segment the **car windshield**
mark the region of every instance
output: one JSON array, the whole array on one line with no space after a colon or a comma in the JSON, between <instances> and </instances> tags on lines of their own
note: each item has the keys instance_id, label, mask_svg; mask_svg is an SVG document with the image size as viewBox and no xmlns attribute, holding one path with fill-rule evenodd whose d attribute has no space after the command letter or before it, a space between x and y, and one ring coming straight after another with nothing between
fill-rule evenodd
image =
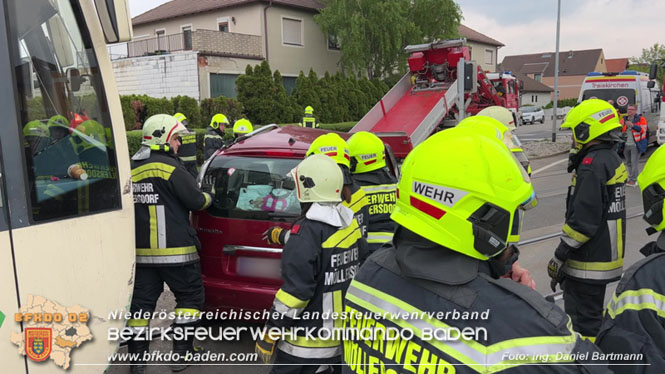
<instances>
[{"instance_id":1,"label":"car windshield","mask_svg":"<svg viewBox=\"0 0 665 374\"><path fill-rule=\"evenodd\" d=\"M535 112L539 110L539 108L529 106L531 107L522 107L520 110L524 113L528 113Z\"/></svg>"},{"instance_id":2,"label":"car windshield","mask_svg":"<svg viewBox=\"0 0 665 374\"><path fill-rule=\"evenodd\" d=\"M207 210L212 215L220 217L259 220L290 221L300 215L301 211L300 204L297 198L294 180L286 176L302 160L296 159L248 157L243 156L220 156L213 160L204 177L203 184L215 184L215 194L211 207Z\"/></svg>"}]
</instances>

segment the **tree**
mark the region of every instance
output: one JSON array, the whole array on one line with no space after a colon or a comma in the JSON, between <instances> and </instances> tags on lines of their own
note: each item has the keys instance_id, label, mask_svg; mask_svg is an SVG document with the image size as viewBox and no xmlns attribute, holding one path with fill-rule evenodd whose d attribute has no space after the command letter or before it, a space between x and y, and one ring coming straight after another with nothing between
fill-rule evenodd
<instances>
[{"instance_id":1,"label":"tree","mask_svg":"<svg viewBox=\"0 0 665 374\"><path fill-rule=\"evenodd\" d=\"M629 69L646 72L649 72L650 65L654 63L658 64L659 68L657 77L658 81L662 83L664 78L665 62L665 45L657 43L652 46L642 50L641 56L637 57L631 57Z\"/></svg>"},{"instance_id":2,"label":"tree","mask_svg":"<svg viewBox=\"0 0 665 374\"><path fill-rule=\"evenodd\" d=\"M336 38L342 51L341 64L345 71L353 73L363 73L370 79L386 77L396 71L403 71L406 64L406 55L403 50L406 45L422 43L426 40L445 39L456 37L461 15L460 7L452 0L324 0L325 7L314 18L324 32Z\"/></svg>"}]
</instances>

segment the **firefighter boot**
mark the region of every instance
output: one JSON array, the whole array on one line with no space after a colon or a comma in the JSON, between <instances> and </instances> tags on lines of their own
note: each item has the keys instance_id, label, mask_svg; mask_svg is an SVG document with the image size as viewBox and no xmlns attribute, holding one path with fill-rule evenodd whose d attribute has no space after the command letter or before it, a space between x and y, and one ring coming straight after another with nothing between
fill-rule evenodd
<instances>
[{"instance_id":1,"label":"firefighter boot","mask_svg":"<svg viewBox=\"0 0 665 374\"><path fill-rule=\"evenodd\" d=\"M149 352L149 341L136 341L132 339L128 343L128 351L130 354L130 374L142 374L146 373L145 355Z\"/></svg>"},{"instance_id":2,"label":"firefighter boot","mask_svg":"<svg viewBox=\"0 0 665 374\"><path fill-rule=\"evenodd\" d=\"M177 353L179 356L178 360L174 360L171 366L171 372L179 372L184 370L193 362L192 355L197 354L203 353L205 350L201 347L194 347L194 335L187 335L185 339L178 340L174 339L173 342L173 354ZM176 329L182 325L176 324Z\"/></svg>"}]
</instances>

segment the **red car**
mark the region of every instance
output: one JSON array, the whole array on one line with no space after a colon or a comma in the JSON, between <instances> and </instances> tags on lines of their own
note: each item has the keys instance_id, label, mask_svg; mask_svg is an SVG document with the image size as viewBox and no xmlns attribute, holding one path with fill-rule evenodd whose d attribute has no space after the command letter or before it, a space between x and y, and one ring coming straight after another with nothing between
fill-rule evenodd
<instances>
[{"instance_id":1,"label":"red car","mask_svg":"<svg viewBox=\"0 0 665 374\"><path fill-rule=\"evenodd\" d=\"M203 185L215 184L215 194L212 205L206 211L193 213L193 223L202 244L201 261L207 310L260 310L269 309L282 282L280 268L282 247L267 244L261 234L275 225L288 229L301 213L295 190L295 183L287 175L304 157L312 142L319 136L330 131L293 126L279 127L270 125L256 131L230 147L219 151L202 167L200 176ZM388 165L396 165L389 151ZM346 140L351 134L339 133Z\"/></svg>"}]
</instances>

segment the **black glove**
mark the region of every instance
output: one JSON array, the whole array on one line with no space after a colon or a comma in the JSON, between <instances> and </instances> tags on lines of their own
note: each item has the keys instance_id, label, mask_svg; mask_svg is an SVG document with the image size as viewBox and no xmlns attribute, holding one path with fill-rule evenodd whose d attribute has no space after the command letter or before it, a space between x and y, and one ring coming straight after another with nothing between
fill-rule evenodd
<instances>
[{"instance_id":1,"label":"black glove","mask_svg":"<svg viewBox=\"0 0 665 374\"><path fill-rule=\"evenodd\" d=\"M565 261L561 260L556 255L549 261L547 269L548 274L551 279L550 285L553 292L557 291L556 290L556 285L561 283L564 279L563 266Z\"/></svg>"},{"instance_id":2,"label":"black glove","mask_svg":"<svg viewBox=\"0 0 665 374\"><path fill-rule=\"evenodd\" d=\"M266 331L263 339L257 341L255 348L255 353L257 353L261 361L267 364L271 362L274 352L277 341L271 339Z\"/></svg>"},{"instance_id":3,"label":"black glove","mask_svg":"<svg viewBox=\"0 0 665 374\"><path fill-rule=\"evenodd\" d=\"M262 239L267 240L268 244L272 244L285 245L287 239L286 237L289 230L285 230L280 227L271 227L263 233Z\"/></svg>"}]
</instances>

